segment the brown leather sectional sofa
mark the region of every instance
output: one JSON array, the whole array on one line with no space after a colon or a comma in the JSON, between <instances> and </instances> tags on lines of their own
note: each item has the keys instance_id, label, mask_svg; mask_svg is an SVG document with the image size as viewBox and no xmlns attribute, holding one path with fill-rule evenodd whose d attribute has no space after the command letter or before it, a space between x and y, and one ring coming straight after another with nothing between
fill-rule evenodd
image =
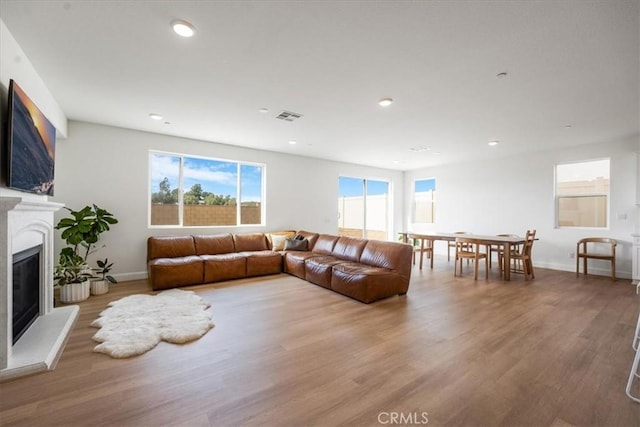
<instances>
[{"instance_id":1,"label":"brown leather sectional sofa","mask_svg":"<svg viewBox=\"0 0 640 427\"><path fill-rule=\"evenodd\" d=\"M304 236L309 242L307 251L272 251L266 234L261 233L152 237L148 239L147 255L149 279L154 290L206 283L285 272L366 303L395 295L405 295L408 289L411 270L412 246L399 243L359 239L299 231L299 235Z\"/></svg>"}]
</instances>

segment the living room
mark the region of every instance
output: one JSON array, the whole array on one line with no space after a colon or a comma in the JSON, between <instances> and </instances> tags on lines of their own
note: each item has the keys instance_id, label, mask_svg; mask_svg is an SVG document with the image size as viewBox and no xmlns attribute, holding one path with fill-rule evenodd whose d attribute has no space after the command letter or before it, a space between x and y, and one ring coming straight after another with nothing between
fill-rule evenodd
<instances>
[{"instance_id":1,"label":"living room","mask_svg":"<svg viewBox=\"0 0 640 427\"><path fill-rule=\"evenodd\" d=\"M114 261L113 274L123 286L143 292L147 275L146 246L149 236L305 230L337 235L338 178L352 177L389 182L387 240L397 240L400 231L466 231L486 235L537 229L533 263L539 270L534 285L553 293L553 284L574 280L566 289L575 290L575 243L584 236L599 235L617 239L617 282L594 275L587 298L602 298L613 303L620 341L630 341L634 324L633 235L640 231L637 185L637 154L640 150L638 115L638 2L448 2L376 2L374 6L347 2L209 3L198 13L198 2L149 2L146 7L120 3L118 7L70 1L26 2L2 0L0 14L2 53L0 102L5 116L10 78L18 82L58 130L55 154L55 195L47 199L75 209L94 203L113 212L120 222L105 236L99 255ZM153 151L264 165L264 217L261 224L230 227L150 226L150 155ZM598 230L556 226L555 165L595 159L610 159L609 226ZM262 315L279 316L275 311L249 306L263 295L274 305L278 299L272 278L263 286L248 279L201 291L212 298L216 326L205 338L212 340L225 338L224 320L243 321L233 310L233 297L248 298L237 303L258 323ZM428 298L431 282L454 276L444 246L435 246L437 265L433 273L414 269L407 299L416 303L393 312L394 298L374 304L391 325L400 325L400 316L420 318L413 310L432 309ZM404 407L399 398L391 407L375 409L375 395L368 411L340 409L341 418L284 418L292 424L375 423L379 411L429 411L432 424L453 422L433 400L429 405ZM413 224L414 181L435 177L437 188L435 224ZM73 351L90 347L91 328L84 328L67 346L79 366L64 365L63 371L87 371L126 362L95 354L81 356ZM181 62L192 59L190 41L221 50L207 70L207 83L193 84L195 71ZM320 301L355 321L367 309L337 294L300 305L321 317ZM124 292L116 290L81 306L79 322L89 322L104 305ZM122 30L125 24L141 19L166 26L167 34L146 39L138 29ZM173 18L193 21L197 34L190 40L175 40L168 24ZM117 369L150 371L167 366L156 355L150 365L137 360ZM106 80L97 71L111 62L124 69L118 77ZM527 419L493 417L472 406L466 413L488 422ZM128 72L121 56L110 56L117 45L137 60ZM623 369L611 377L626 377L633 354L615 355ZM304 114L292 123L273 119L282 109ZM286 278L287 303L306 295ZM114 38L93 51L77 41L85 36L90 41ZM260 423L260 418L228 417L219 424ZM163 87L149 76L164 66L169 70ZM0 196L48 198L10 190L2 185ZM161 346L151 351L180 359L179 350ZM204 341L189 344L200 352L196 359L208 356ZM193 105L180 104L179 91L193 94ZM247 339L247 350L276 351ZM634 420L633 407L618 401L627 417L623 421ZM139 85L140 101L129 98L129 84ZM495 404L509 400L502 395L483 408L500 413ZM607 277L609 266L597 263L592 272ZM292 369L282 375L298 375L315 385L309 375ZM609 393L622 401L625 392L616 385ZM450 36L451 50L433 47ZM575 416L574 420L596 425L599 419ZM246 359L247 364L275 363L254 357ZM389 107L377 105L382 97L394 98ZM303 339L284 343L284 348L302 346ZM235 45L230 43L250 28L255 29ZM504 285L491 275L491 290ZM149 113L162 113L162 121L151 121ZM332 386L358 387L336 379ZM433 379L420 377L435 386L447 388ZM83 22L81 29L71 31L71 23ZM121 424L136 423L133 417L120 419ZM56 237L54 254L64 246ZM438 346L436 354L446 358L446 350ZM209 24L204 15L219 15ZM297 319L287 311L281 319ZM273 425L275 418L268 416L262 420ZM512 284L522 288L521 276ZM225 361L227 354L210 356ZM274 48L291 43L290 50ZM400 44L402 34L412 40ZM350 336L356 343L366 338Z\"/></svg>"}]
</instances>

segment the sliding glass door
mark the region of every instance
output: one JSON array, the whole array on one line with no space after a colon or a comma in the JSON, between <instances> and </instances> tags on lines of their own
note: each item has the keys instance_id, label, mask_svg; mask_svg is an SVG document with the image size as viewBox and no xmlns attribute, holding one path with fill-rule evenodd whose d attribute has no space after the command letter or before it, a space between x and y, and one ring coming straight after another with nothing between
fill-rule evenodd
<instances>
[{"instance_id":1,"label":"sliding glass door","mask_svg":"<svg viewBox=\"0 0 640 427\"><path fill-rule=\"evenodd\" d=\"M387 240L388 236L389 216L389 183L385 181L370 180L361 178L339 177L339 235L377 240Z\"/></svg>"}]
</instances>

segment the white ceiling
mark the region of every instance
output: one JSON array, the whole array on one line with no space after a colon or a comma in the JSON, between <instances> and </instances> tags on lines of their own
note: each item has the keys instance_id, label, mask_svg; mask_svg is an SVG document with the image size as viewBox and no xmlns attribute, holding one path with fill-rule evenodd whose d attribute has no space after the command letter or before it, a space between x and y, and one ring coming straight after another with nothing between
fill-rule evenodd
<instances>
[{"instance_id":1,"label":"white ceiling","mask_svg":"<svg viewBox=\"0 0 640 427\"><path fill-rule=\"evenodd\" d=\"M222 143L401 170L639 136L639 0L461 1L46 1L0 0L0 16L69 118L73 119ZM174 35L168 23L177 17L192 22L198 33L189 40ZM273 118L284 109L305 115L296 122L286 122ZM396 100L389 108L380 107L376 101L387 96ZM149 113L161 113L170 124L149 120ZM409 150L418 145L432 148L421 153ZM488 147L489 140L500 140L499 146ZM507 71L507 78L497 79L496 74Z\"/></svg>"}]
</instances>

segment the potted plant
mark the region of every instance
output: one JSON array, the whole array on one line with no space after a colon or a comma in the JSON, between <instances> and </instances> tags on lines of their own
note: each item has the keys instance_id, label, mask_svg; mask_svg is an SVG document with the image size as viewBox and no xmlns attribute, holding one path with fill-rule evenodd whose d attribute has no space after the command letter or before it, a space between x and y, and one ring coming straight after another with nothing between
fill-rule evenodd
<instances>
[{"instance_id":1,"label":"potted plant","mask_svg":"<svg viewBox=\"0 0 640 427\"><path fill-rule=\"evenodd\" d=\"M109 290L109 283L117 283L117 280L112 276L107 274L112 270L113 263L109 263L108 259L106 258L103 260L98 260L96 261L98 268L93 270L101 276L98 279L92 280L90 286L90 291L91 295L99 295L107 293Z\"/></svg>"},{"instance_id":2,"label":"potted plant","mask_svg":"<svg viewBox=\"0 0 640 427\"><path fill-rule=\"evenodd\" d=\"M102 234L110 229L110 225L118 223L118 220L109 212L93 204L92 206L86 206L79 211L66 208L70 213L71 217L61 219L55 228L63 231L61 237L68 245L72 247L74 253L82 258L85 263L89 255L97 249L96 246Z\"/></svg>"},{"instance_id":3,"label":"potted plant","mask_svg":"<svg viewBox=\"0 0 640 427\"><path fill-rule=\"evenodd\" d=\"M98 249L97 245L102 234L110 229L110 226L119 222L110 212L94 204L77 211L67 208L71 215L60 220L55 228L62 231L61 237L69 246L62 249L60 255L60 262L56 269L56 284L61 288L61 300L66 303L62 294L67 284L82 282L88 279L97 277L91 274L91 270L87 263L87 257ZM111 276L106 276L114 264L108 264L106 259L105 264L101 265L102 261L98 262L98 271L104 279L115 283L115 279ZM96 294L108 292L108 284L94 286ZM73 302L87 299L92 288L87 280L86 287L86 297L74 300Z\"/></svg>"},{"instance_id":4,"label":"potted plant","mask_svg":"<svg viewBox=\"0 0 640 427\"><path fill-rule=\"evenodd\" d=\"M68 247L61 250L59 262L54 271L54 279L60 290L60 300L64 303L72 303L86 300L90 294L90 279L95 276L86 270L86 265L82 257L76 255L71 248Z\"/></svg>"}]
</instances>

